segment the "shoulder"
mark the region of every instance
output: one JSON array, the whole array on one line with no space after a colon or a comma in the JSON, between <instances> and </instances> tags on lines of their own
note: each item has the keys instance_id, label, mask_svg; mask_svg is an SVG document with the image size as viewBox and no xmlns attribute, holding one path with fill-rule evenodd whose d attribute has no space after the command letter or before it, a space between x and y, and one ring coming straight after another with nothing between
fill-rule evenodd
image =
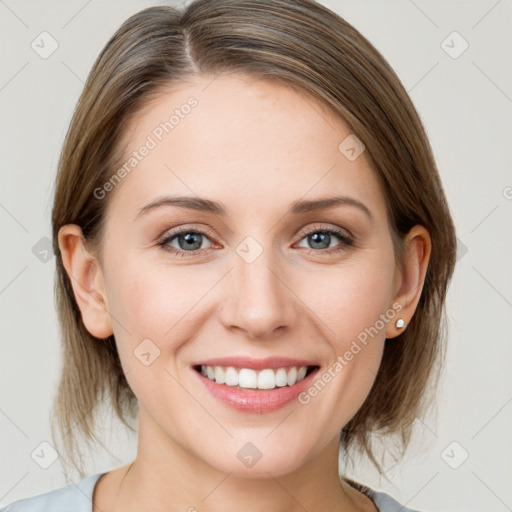
<instances>
[{"instance_id":1,"label":"shoulder","mask_svg":"<svg viewBox=\"0 0 512 512\"><path fill-rule=\"evenodd\" d=\"M1 509L0 512L92 512L92 496L96 482L103 473L99 473L83 479L77 483L73 483L61 488L31 497L19 500L12 503Z\"/></svg>"},{"instance_id":2,"label":"shoulder","mask_svg":"<svg viewBox=\"0 0 512 512\"><path fill-rule=\"evenodd\" d=\"M380 512L419 512L419 511L408 508L401 504L393 498L387 494L383 492L379 492L371 490L369 492L371 498L375 504L378 508Z\"/></svg>"},{"instance_id":3,"label":"shoulder","mask_svg":"<svg viewBox=\"0 0 512 512\"><path fill-rule=\"evenodd\" d=\"M372 500L380 512L419 512L419 511L408 508L401 504L389 495L383 492L376 491L366 486L347 477L342 478L351 486L367 496Z\"/></svg>"}]
</instances>

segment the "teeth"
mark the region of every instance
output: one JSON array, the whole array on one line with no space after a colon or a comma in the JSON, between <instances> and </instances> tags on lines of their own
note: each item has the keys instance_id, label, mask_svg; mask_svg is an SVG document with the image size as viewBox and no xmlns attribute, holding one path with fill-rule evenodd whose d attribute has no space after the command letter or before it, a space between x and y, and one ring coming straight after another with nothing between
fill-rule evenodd
<instances>
[{"instance_id":1,"label":"teeth","mask_svg":"<svg viewBox=\"0 0 512 512\"><path fill-rule=\"evenodd\" d=\"M297 380L298 374L297 368L296 367L292 367L288 372L287 379L287 384L290 386L294 384Z\"/></svg>"},{"instance_id":2,"label":"teeth","mask_svg":"<svg viewBox=\"0 0 512 512\"><path fill-rule=\"evenodd\" d=\"M307 367L296 367L273 369L264 369L258 372L256 370L245 368L237 369L233 367L209 366L201 365L201 374L209 379L218 383L230 386L238 386L242 388L257 389L273 389L277 387L291 386L304 379L307 372Z\"/></svg>"},{"instance_id":3,"label":"teeth","mask_svg":"<svg viewBox=\"0 0 512 512\"><path fill-rule=\"evenodd\" d=\"M258 389L272 389L276 387L274 370L269 369L264 370L260 371L257 377L257 385Z\"/></svg>"},{"instance_id":4,"label":"teeth","mask_svg":"<svg viewBox=\"0 0 512 512\"><path fill-rule=\"evenodd\" d=\"M258 380L258 376L255 370L243 368L239 372L239 386L245 388L257 388Z\"/></svg>"},{"instance_id":5,"label":"teeth","mask_svg":"<svg viewBox=\"0 0 512 512\"><path fill-rule=\"evenodd\" d=\"M230 367L225 371L225 384L229 386L237 386L239 382L239 377L238 373L234 368ZM209 379L212 380L214 379Z\"/></svg>"},{"instance_id":6,"label":"teeth","mask_svg":"<svg viewBox=\"0 0 512 512\"><path fill-rule=\"evenodd\" d=\"M214 373L215 381L220 384L226 383L225 382L225 373L223 369L221 367L217 366L214 369Z\"/></svg>"},{"instance_id":7,"label":"teeth","mask_svg":"<svg viewBox=\"0 0 512 512\"><path fill-rule=\"evenodd\" d=\"M283 387L287 385L287 379L288 381L287 373L286 369L282 368L281 368L277 370L275 378L275 382L276 386L281 387Z\"/></svg>"}]
</instances>

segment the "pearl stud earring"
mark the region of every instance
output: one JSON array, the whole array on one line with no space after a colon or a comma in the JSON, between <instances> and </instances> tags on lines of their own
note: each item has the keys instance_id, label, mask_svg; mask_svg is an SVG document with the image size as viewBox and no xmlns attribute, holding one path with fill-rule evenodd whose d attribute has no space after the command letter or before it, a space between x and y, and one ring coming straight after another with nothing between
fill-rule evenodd
<instances>
[{"instance_id":1,"label":"pearl stud earring","mask_svg":"<svg viewBox=\"0 0 512 512\"><path fill-rule=\"evenodd\" d=\"M403 319L402 318L398 318L396 322L396 327L401 329L402 328L405 326L405 323Z\"/></svg>"}]
</instances>

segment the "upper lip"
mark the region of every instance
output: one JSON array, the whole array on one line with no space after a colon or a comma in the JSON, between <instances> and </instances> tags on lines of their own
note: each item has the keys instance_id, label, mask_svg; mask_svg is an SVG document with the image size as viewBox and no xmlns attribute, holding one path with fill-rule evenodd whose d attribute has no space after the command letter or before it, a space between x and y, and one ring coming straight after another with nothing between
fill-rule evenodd
<instances>
[{"instance_id":1,"label":"upper lip","mask_svg":"<svg viewBox=\"0 0 512 512\"><path fill-rule=\"evenodd\" d=\"M256 370L269 369L276 369L286 367L302 367L317 366L318 364L314 362L300 359L276 356L258 359L247 357L234 357L218 358L210 359L198 362L193 366L198 366L202 365L209 366L219 366L226 367L247 368Z\"/></svg>"}]
</instances>

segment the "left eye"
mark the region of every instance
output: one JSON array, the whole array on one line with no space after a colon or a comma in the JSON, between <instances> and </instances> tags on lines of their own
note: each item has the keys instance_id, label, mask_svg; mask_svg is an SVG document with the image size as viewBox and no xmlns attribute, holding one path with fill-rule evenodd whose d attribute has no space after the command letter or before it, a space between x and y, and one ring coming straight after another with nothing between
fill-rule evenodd
<instances>
[{"instance_id":1,"label":"left eye","mask_svg":"<svg viewBox=\"0 0 512 512\"><path fill-rule=\"evenodd\" d=\"M332 248L331 242L337 239L342 241L341 246L346 245L352 245L352 240L348 237L342 233L335 230L326 229L324 230L318 230L312 231L306 234L302 239L308 241L311 245L313 249L325 249Z\"/></svg>"},{"instance_id":2,"label":"left eye","mask_svg":"<svg viewBox=\"0 0 512 512\"><path fill-rule=\"evenodd\" d=\"M340 235L334 231L327 230L323 231L314 231L306 235L301 241L305 240L311 244L311 248L316 249L328 249L332 247L331 242L335 241L336 238L340 239ZM299 245L299 247L305 247L300 245Z\"/></svg>"}]
</instances>

